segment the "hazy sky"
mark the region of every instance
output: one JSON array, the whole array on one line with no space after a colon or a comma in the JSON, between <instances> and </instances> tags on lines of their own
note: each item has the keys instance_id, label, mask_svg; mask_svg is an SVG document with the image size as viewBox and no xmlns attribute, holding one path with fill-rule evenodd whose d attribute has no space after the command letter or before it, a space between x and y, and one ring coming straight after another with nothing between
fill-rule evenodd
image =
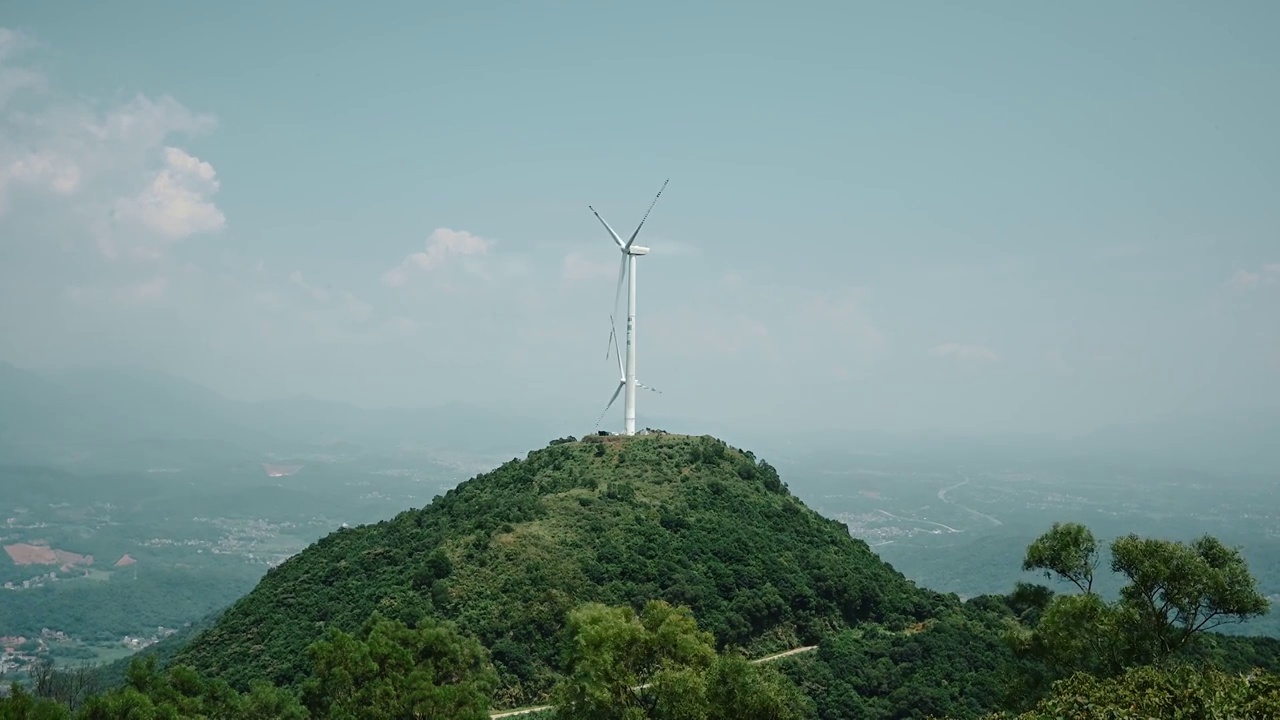
<instances>
[{"instance_id":1,"label":"hazy sky","mask_svg":"<svg viewBox=\"0 0 1280 720\"><path fill-rule=\"evenodd\" d=\"M899 3L577 2L180 3L6 2L0 39L0 358L29 368L111 361L162 369L245 399L301 393L371 404L423 405L464 400L594 418L616 384L616 365L604 358L618 252L585 207L590 203L628 234L665 178L672 181L641 236L654 252L639 263L639 377L666 394L641 396L640 414L719 421L860 428L1070 431L1134 420L1280 403L1280 2Z\"/></svg>"}]
</instances>

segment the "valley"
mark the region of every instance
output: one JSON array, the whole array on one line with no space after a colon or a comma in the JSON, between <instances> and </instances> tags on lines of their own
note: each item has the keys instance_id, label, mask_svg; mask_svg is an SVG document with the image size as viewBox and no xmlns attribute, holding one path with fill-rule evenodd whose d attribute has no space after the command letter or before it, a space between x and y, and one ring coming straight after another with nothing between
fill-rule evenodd
<instances>
[{"instance_id":1,"label":"valley","mask_svg":"<svg viewBox=\"0 0 1280 720\"><path fill-rule=\"evenodd\" d=\"M969 460L959 464L946 458L844 457L833 454L779 465L794 491L818 512L847 524L851 534L868 542L881 557L922 586L968 598L983 594L1008 592L1016 581L1045 582L1044 577L1019 570L1026 545L1055 521L1083 522L1103 541L1131 533L1186 541L1207 533L1241 549L1264 594L1280 600L1280 506L1274 502L1278 480L1271 476L1147 466L1123 466L1084 461ZM1280 617L1276 613L1222 630L1280 637ZM1099 585L1104 594L1118 592L1119 584L1108 572L1100 572Z\"/></svg>"},{"instance_id":2,"label":"valley","mask_svg":"<svg viewBox=\"0 0 1280 720\"><path fill-rule=\"evenodd\" d=\"M375 459L350 457L296 464L290 473L277 472L280 466L246 464L83 477L42 468L0 467L0 494L21 501L7 508L0 523L0 673L18 673L38 658L50 657L59 665L109 662L143 649L223 608L251 590L264 573L335 529L378 521L405 508L423 505L461 479L456 465L437 464L418 455Z\"/></svg>"},{"instance_id":3,"label":"valley","mask_svg":"<svg viewBox=\"0 0 1280 720\"><path fill-rule=\"evenodd\" d=\"M865 712L886 717L910 707L992 707L1000 693L997 675L1013 667L990 596L1009 593L1018 581L1045 581L1019 569L1026 545L1055 521L1084 522L1104 541L1129 532L1184 541L1208 532L1241 547L1264 593L1276 595L1274 510L1266 503L1268 479L1069 462L880 455L812 454L769 463L710 438L656 433L630 440L613 436L564 439L468 481L493 459L464 453L320 454L126 473L80 474L46 468L6 467L0 490L15 501L0 527L5 604L0 605L0 672L17 679L38 672L45 660L62 669L106 664L102 682L119 682L130 654L179 663L242 688L263 679L290 692L311 673L303 658L323 625L355 629L375 608L399 623L423 613L448 620L489 649L498 676L493 709L546 709L561 662L559 644L565 615L584 602L623 603L657 594L684 603L715 637L755 658L792 658L778 666L816 700L822 718ZM923 657L956 643L966 645L973 668L957 675L940 659L913 669L900 658ZM889 662L900 696L878 697L875 681L850 669ZM1239 634L1278 636L1272 615L1222 629ZM908 699L952 675L965 688L927 699ZM827 673L846 690L825 694L805 684L810 672ZM1096 586L1103 595L1115 596L1121 582L1102 569Z\"/></svg>"},{"instance_id":4,"label":"valley","mask_svg":"<svg viewBox=\"0 0 1280 720\"><path fill-rule=\"evenodd\" d=\"M62 665L113 661L149 646L227 606L252 589L264 573L335 529L386 520L406 508L423 506L493 460L473 454L407 452L396 457L324 456L293 462L239 463L220 468L154 469L127 476L82 477L29 468L6 468L0 475L0 491L26 499L0 517L0 598L0 672L16 673L38 657L50 657ZM1242 547L1263 592L1280 601L1280 510L1266 500L1274 485L1268 478L1064 463L989 462L964 464L890 456L849 458L831 454L779 463L795 494L820 513L844 523L855 537L919 585L965 598L1008 591L1015 582L1039 579L1019 570L1024 546L1054 520L1085 522L1103 537L1132 532L1185 540L1207 532ZM1280 637L1280 621L1274 614L1223 630ZM1119 586L1104 573L1099 586L1111 593Z\"/></svg>"}]
</instances>

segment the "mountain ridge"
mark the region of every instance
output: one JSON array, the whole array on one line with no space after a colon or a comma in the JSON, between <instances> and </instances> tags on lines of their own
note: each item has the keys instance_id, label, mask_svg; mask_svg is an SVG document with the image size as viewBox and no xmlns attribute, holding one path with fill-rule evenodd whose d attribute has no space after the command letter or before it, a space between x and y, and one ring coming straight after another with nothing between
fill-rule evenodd
<instances>
[{"instance_id":1,"label":"mountain ridge","mask_svg":"<svg viewBox=\"0 0 1280 720\"><path fill-rule=\"evenodd\" d=\"M455 403L423 408L362 408L343 402L297 397L251 402L229 398L195 382L164 374L119 367L84 367L52 372L36 372L0 362L0 449L9 464L76 466L100 461L117 468L139 469L148 465L231 457L250 460L272 451L310 449L345 440L386 451L404 443L451 450L515 452L551 434L545 424Z\"/></svg>"},{"instance_id":2,"label":"mountain ridge","mask_svg":"<svg viewBox=\"0 0 1280 720\"><path fill-rule=\"evenodd\" d=\"M175 656L175 660L243 688L255 678L292 686L304 675L305 648L329 625L351 632L373 611L408 622L427 615L451 621L489 648L502 681L498 704L510 707L544 698L558 670L562 624L567 611L584 601L634 605L654 597L690 607L721 644L763 651L787 650L841 628L868 622L918 622L959 601L915 586L847 532L844 524L819 516L790 493L769 464L715 439L657 432L645 435L563 439L463 483L427 505L376 524L336 531L269 572L257 586Z\"/></svg>"}]
</instances>

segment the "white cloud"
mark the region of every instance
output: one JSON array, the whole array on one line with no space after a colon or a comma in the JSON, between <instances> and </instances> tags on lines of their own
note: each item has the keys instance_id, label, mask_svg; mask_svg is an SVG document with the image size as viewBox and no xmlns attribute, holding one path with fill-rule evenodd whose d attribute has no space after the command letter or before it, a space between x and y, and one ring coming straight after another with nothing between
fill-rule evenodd
<instances>
[{"instance_id":1,"label":"white cloud","mask_svg":"<svg viewBox=\"0 0 1280 720\"><path fill-rule=\"evenodd\" d=\"M329 294L326 289L311 285L304 280L301 272L296 270L291 272L288 278L291 283L300 288L315 300L323 302L328 300Z\"/></svg>"},{"instance_id":2,"label":"white cloud","mask_svg":"<svg viewBox=\"0 0 1280 720\"><path fill-rule=\"evenodd\" d=\"M131 299L142 301L155 299L164 295L169 285L169 279L165 276L158 276L129 288L128 293Z\"/></svg>"},{"instance_id":3,"label":"white cloud","mask_svg":"<svg viewBox=\"0 0 1280 720\"><path fill-rule=\"evenodd\" d=\"M680 257L701 256L701 249L694 245L678 241L666 240L655 240L650 252L651 255L662 257L667 256Z\"/></svg>"},{"instance_id":4,"label":"white cloud","mask_svg":"<svg viewBox=\"0 0 1280 720\"><path fill-rule=\"evenodd\" d=\"M493 245L492 241L465 231L457 231L447 228L438 228L429 235L424 251L413 253L404 258L398 266L384 274L383 282L392 287L402 287L416 274L428 273L452 258L487 254Z\"/></svg>"},{"instance_id":5,"label":"white cloud","mask_svg":"<svg viewBox=\"0 0 1280 720\"><path fill-rule=\"evenodd\" d=\"M1061 375L1068 376L1074 375L1075 371L1073 366L1066 360L1061 350L1057 348L1053 348L1045 353L1045 361L1051 370Z\"/></svg>"},{"instance_id":6,"label":"white cloud","mask_svg":"<svg viewBox=\"0 0 1280 720\"><path fill-rule=\"evenodd\" d=\"M860 348L865 359L872 361L878 360L888 349L887 339L877 324L873 321L860 302L846 292L821 296L811 309L818 320L820 328L853 343Z\"/></svg>"},{"instance_id":7,"label":"white cloud","mask_svg":"<svg viewBox=\"0 0 1280 720\"><path fill-rule=\"evenodd\" d=\"M567 281L579 281L595 279L605 279L615 277L618 271L618 260L609 261L589 259L579 252L572 252L564 256L561 269L561 277Z\"/></svg>"},{"instance_id":8,"label":"white cloud","mask_svg":"<svg viewBox=\"0 0 1280 720\"><path fill-rule=\"evenodd\" d=\"M3 62L23 51L35 43L34 41L24 33L12 29L0 27L0 62Z\"/></svg>"},{"instance_id":9,"label":"white cloud","mask_svg":"<svg viewBox=\"0 0 1280 720\"><path fill-rule=\"evenodd\" d=\"M1273 284L1280 280L1280 263L1267 263L1255 270L1248 270L1240 269L1227 281L1230 286L1239 289L1244 289Z\"/></svg>"},{"instance_id":10,"label":"white cloud","mask_svg":"<svg viewBox=\"0 0 1280 720\"><path fill-rule=\"evenodd\" d=\"M119 282L101 282L89 284L79 283L68 286L63 292L63 297L80 308L86 310L91 309L97 312L108 310L118 310L145 305L156 305L166 301L173 285L170 276L163 274Z\"/></svg>"},{"instance_id":11,"label":"white cloud","mask_svg":"<svg viewBox=\"0 0 1280 720\"><path fill-rule=\"evenodd\" d=\"M685 363L684 357L697 362L720 362L726 357L736 357L739 371L748 371L775 378L775 373L806 382L815 376L835 374L842 378L863 377L890 352L889 340L860 301L858 293L847 289L821 290L747 282L739 276L721 287L707 287L702 299L681 302L678 311L668 305L667 312L643 321L644 330L661 343L663 353L678 359L682 367L696 367Z\"/></svg>"},{"instance_id":12,"label":"white cloud","mask_svg":"<svg viewBox=\"0 0 1280 720\"><path fill-rule=\"evenodd\" d=\"M94 244L108 257L159 257L168 244L195 234L220 230L227 220L212 198L219 186L214 167L173 144L172 135L201 133L212 129L217 121L210 115L193 112L168 95L154 98L139 94L124 102L103 103L53 90L44 75L25 65L24 53L39 46L23 33L0 28L0 137L0 220L22 211L26 224L46 228L57 223L56 238L70 251L75 243ZM21 107L5 105L23 92ZM47 237L56 233L27 233L25 237Z\"/></svg>"},{"instance_id":13,"label":"white cloud","mask_svg":"<svg viewBox=\"0 0 1280 720\"><path fill-rule=\"evenodd\" d=\"M549 258L536 278L522 256L492 253L493 241L464 231L441 228L431 233L421 251L407 256L390 275L392 281L434 275L462 290L484 288L458 307L426 296L442 288L435 277L420 298L404 292L386 306L365 301L354 277L318 278L319 269L273 266L270 258L238 256L230 242L215 252L173 253L175 243L231 228L234 222L219 204L218 160L187 147L182 136L215 129L212 115L194 112L172 97L139 95L115 101L63 93L37 73L13 65L36 66L18 53L17 34L0 31L0 100L10 102L0 110L0 329L0 359L36 366L74 362L120 362L233 380L271 395L290 382L298 392L316 391L315 378L377 385L385 373L369 372L354 381L341 365L354 362L420 376L423 365L457 362L468 368L486 361L467 355L472 342L497 347L504 333L530 325L507 320L517 314L522 321L537 297L557 291L556 258ZM440 338L461 360L440 359ZM145 257L146 263L118 261ZM198 268L187 260L201 256Z\"/></svg>"},{"instance_id":14,"label":"white cloud","mask_svg":"<svg viewBox=\"0 0 1280 720\"><path fill-rule=\"evenodd\" d=\"M42 88L46 82L43 74L28 68L12 66L7 62L37 45L33 39L23 33L6 28L0 27L0 109L4 108L10 99L23 90Z\"/></svg>"},{"instance_id":15,"label":"white cloud","mask_svg":"<svg viewBox=\"0 0 1280 720\"><path fill-rule=\"evenodd\" d=\"M356 323L362 323L368 321L374 314L373 306L361 300L350 291L343 291L339 296L339 307L341 315L345 320Z\"/></svg>"},{"instance_id":16,"label":"white cloud","mask_svg":"<svg viewBox=\"0 0 1280 720\"><path fill-rule=\"evenodd\" d=\"M367 303L351 292L346 290L335 292L330 287L322 287L308 283L303 277L301 272L294 270L288 277L289 282L299 288L316 303L332 313L334 318L349 323L363 323L371 319L375 313L373 306Z\"/></svg>"},{"instance_id":17,"label":"white cloud","mask_svg":"<svg viewBox=\"0 0 1280 720\"><path fill-rule=\"evenodd\" d=\"M1227 283L1233 287L1240 288L1246 288L1255 286L1261 281L1261 274L1244 270L1238 270Z\"/></svg>"},{"instance_id":18,"label":"white cloud","mask_svg":"<svg viewBox=\"0 0 1280 720\"><path fill-rule=\"evenodd\" d=\"M659 338L669 347L675 347L698 354L735 357L750 353L776 359L777 351L768 327L760 321L740 314L728 316L714 323L707 323L701 315L690 314L665 320L655 319L651 325L654 335Z\"/></svg>"},{"instance_id":19,"label":"white cloud","mask_svg":"<svg viewBox=\"0 0 1280 720\"><path fill-rule=\"evenodd\" d=\"M165 166L156 173L150 184L135 196L116 200L116 218L122 220L135 220L168 241L183 239L193 234L220 231L225 225L225 214L209 199L220 189L216 173L211 165L177 148L164 147Z\"/></svg>"},{"instance_id":20,"label":"white cloud","mask_svg":"<svg viewBox=\"0 0 1280 720\"><path fill-rule=\"evenodd\" d=\"M937 357L953 358L958 360L966 361L995 362L999 360L999 356L988 348L978 345L971 345L952 342L948 342L934 346L928 351L930 355Z\"/></svg>"},{"instance_id":21,"label":"white cloud","mask_svg":"<svg viewBox=\"0 0 1280 720\"><path fill-rule=\"evenodd\" d=\"M88 135L101 143L127 147L158 148L173 134L198 135L212 131L216 126L216 119L211 115L193 112L168 94L155 99L139 94L130 101L100 116L85 112L86 108L79 108L82 118L83 128Z\"/></svg>"},{"instance_id":22,"label":"white cloud","mask_svg":"<svg viewBox=\"0 0 1280 720\"><path fill-rule=\"evenodd\" d=\"M81 171L77 164L69 159L50 152L29 152L9 162L7 167L0 171L0 187L11 182L48 190L59 195L71 195L80 187Z\"/></svg>"}]
</instances>

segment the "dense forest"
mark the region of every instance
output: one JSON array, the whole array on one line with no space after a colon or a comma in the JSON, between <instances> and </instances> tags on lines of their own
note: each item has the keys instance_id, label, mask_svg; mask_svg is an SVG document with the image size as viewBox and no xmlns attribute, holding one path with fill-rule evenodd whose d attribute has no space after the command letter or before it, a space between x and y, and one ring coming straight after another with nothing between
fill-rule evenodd
<instances>
[{"instance_id":1,"label":"dense forest","mask_svg":"<svg viewBox=\"0 0 1280 720\"><path fill-rule=\"evenodd\" d=\"M903 626L929 618L957 600L916 588L837 522L819 516L790 494L771 465L710 438L653 435L630 438L594 436L583 442L559 442L462 484L428 505L375 525L337 531L268 573L255 590L232 606L216 626L179 653L176 660L244 689L253 679L294 686L306 675L305 651L330 625L352 633L374 610L409 623L422 614L452 621L491 651L499 676L498 702L517 706L544 698L560 670L560 634L568 611L585 602L638 606L651 598L689 607L721 647L733 645L761 653L814 643L833 630L869 623Z\"/></svg>"},{"instance_id":2,"label":"dense forest","mask_svg":"<svg viewBox=\"0 0 1280 720\"><path fill-rule=\"evenodd\" d=\"M1027 548L1023 568L1072 585L1071 594L1028 583L968 601L918 588L835 522L817 515L791 495L771 465L712 438L655 433L627 438L600 436L562 440L458 486L427 506L374 525L337 531L280 566L199 634L135 662L104 692L103 676L48 670L0 704L0 718L226 717L272 718L488 717L491 710L531 706L563 718L941 718L1174 717L1173 708L1202 708L1197 717L1280 717L1280 641L1216 634L1213 628L1270 610L1239 553L1208 536L1189 543L1134 536L1118 538L1105 554L1086 526L1057 523ZM1095 593L1095 581L1108 570L1124 588L1116 599Z\"/></svg>"},{"instance_id":3,"label":"dense forest","mask_svg":"<svg viewBox=\"0 0 1280 720\"><path fill-rule=\"evenodd\" d=\"M71 582L48 585L21 593L9 593L0 605L0 623L14 635L39 635L51 616L59 618L59 629L87 641L118 641L119 633L154 634L158 627L182 628L191 617L199 617L218 610L236 598L231 593L247 584L239 577L226 573L219 575L182 568L145 568L136 572L119 572L106 579L81 581L74 587Z\"/></svg>"}]
</instances>

